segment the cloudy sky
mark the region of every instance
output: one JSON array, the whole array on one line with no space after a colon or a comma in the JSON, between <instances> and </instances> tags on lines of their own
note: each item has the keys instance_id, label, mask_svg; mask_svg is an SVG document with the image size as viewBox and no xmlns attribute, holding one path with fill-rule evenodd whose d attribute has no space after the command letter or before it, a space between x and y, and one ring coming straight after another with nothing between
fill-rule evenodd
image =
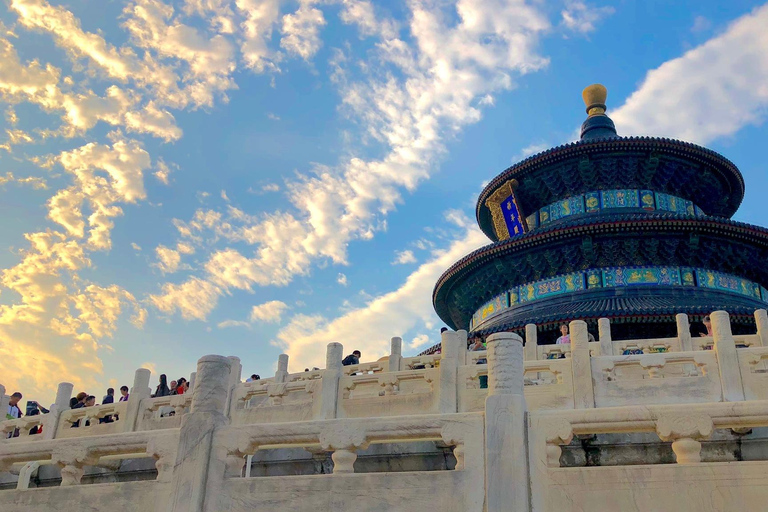
<instances>
[{"instance_id":1,"label":"cloudy sky","mask_svg":"<svg viewBox=\"0 0 768 512\"><path fill-rule=\"evenodd\" d=\"M386 353L390 336L402 335L408 355L437 342L440 324L431 307L431 289L445 267L486 242L473 221L474 200L485 182L522 157L573 139L585 115L579 92L592 82L609 87L609 112L621 134L664 135L709 145L740 165L747 182L747 194L737 220L768 225L762 198L768 191L764 150L768 99L768 5L745 1L674 1L357 0L2 0L0 23L0 384L49 403L59 381L100 396L107 385L131 384L134 370L142 366L175 378L193 371L197 358L209 353L240 356L246 373L271 374L281 351L290 354L292 371L324 364L325 344L335 340L373 360Z\"/></svg>"}]
</instances>

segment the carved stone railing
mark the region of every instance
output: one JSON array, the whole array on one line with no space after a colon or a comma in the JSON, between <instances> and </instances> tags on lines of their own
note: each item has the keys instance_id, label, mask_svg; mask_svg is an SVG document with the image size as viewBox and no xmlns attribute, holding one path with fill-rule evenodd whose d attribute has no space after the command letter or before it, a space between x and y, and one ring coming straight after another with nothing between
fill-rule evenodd
<instances>
[{"instance_id":1,"label":"carved stone railing","mask_svg":"<svg viewBox=\"0 0 768 512\"><path fill-rule=\"evenodd\" d=\"M128 402L121 402L110 404L69 410L63 412L60 417L56 438L80 437L118 433L124 431L121 417L125 420L127 411Z\"/></svg>"},{"instance_id":2,"label":"carved stone railing","mask_svg":"<svg viewBox=\"0 0 768 512\"><path fill-rule=\"evenodd\" d=\"M433 354L429 355L403 358L403 369L426 369L439 367L441 356L441 354Z\"/></svg>"},{"instance_id":3,"label":"carved stone railing","mask_svg":"<svg viewBox=\"0 0 768 512\"><path fill-rule=\"evenodd\" d=\"M137 430L139 431L178 428L181 423L182 416L188 413L191 403L191 393L187 393L180 395L173 395L162 397L150 398L146 398L141 401Z\"/></svg>"},{"instance_id":4,"label":"carved stone railing","mask_svg":"<svg viewBox=\"0 0 768 512\"><path fill-rule=\"evenodd\" d=\"M140 432L106 435L77 439L58 439L36 442L8 443L0 444L0 472L9 471L14 464L24 464L35 461L46 461L61 468L61 486L79 485L86 466L99 466L101 460L108 457L113 460L118 456L130 458L153 457L156 461L157 481L170 481L178 443L178 430L165 432Z\"/></svg>"},{"instance_id":5,"label":"carved stone railing","mask_svg":"<svg viewBox=\"0 0 768 512\"><path fill-rule=\"evenodd\" d=\"M532 502L534 510L597 510L606 503L622 504L616 509L657 510L698 510L689 500L692 492L708 496L713 492L723 497L723 510L735 510L740 500L731 498L750 491L766 480L765 473L768 463L764 461L724 464L719 461L731 460L720 450L709 451L709 460L702 461L702 443L711 437L716 430L746 432L753 428L768 426L768 401L616 407L599 409L564 411L535 411L530 414L529 444L531 467ZM657 435L660 441L670 443L677 464L584 468L572 467L561 469L562 445L568 445L576 437L588 439L601 434L634 434L652 433ZM756 477L748 477L746 471Z\"/></svg>"},{"instance_id":6,"label":"carved stone railing","mask_svg":"<svg viewBox=\"0 0 768 512\"><path fill-rule=\"evenodd\" d=\"M0 438L21 442L43 440L43 428L45 420L45 415L36 415L32 416L27 416L17 419L0 421Z\"/></svg>"}]
</instances>

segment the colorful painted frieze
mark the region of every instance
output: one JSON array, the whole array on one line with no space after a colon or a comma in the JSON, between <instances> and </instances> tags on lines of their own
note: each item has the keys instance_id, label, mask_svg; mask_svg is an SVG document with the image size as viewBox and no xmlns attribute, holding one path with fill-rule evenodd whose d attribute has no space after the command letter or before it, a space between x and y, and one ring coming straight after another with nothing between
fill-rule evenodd
<instances>
[{"instance_id":1,"label":"colorful painted frieze","mask_svg":"<svg viewBox=\"0 0 768 512\"><path fill-rule=\"evenodd\" d=\"M551 296L585 289L584 278L584 273L577 272L539 281L525 285L520 287L521 294L520 296L521 302L525 302Z\"/></svg>"},{"instance_id":2,"label":"colorful painted frieze","mask_svg":"<svg viewBox=\"0 0 768 512\"><path fill-rule=\"evenodd\" d=\"M681 285L679 268L673 267L616 267L602 270L603 282L605 287L648 285Z\"/></svg>"},{"instance_id":3,"label":"colorful painted frieze","mask_svg":"<svg viewBox=\"0 0 768 512\"><path fill-rule=\"evenodd\" d=\"M763 301L768 303L768 289L764 288L765 287L760 286L760 290L761 296Z\"/></svg>"},{"instance_id":4,"label":"colorful painted frieze","mask_svg":"<svg viewBox=\"0 0 768 512\"><path fill-rule=\"evenodd\" d=\"M642 208L646 210L651 211L655 210L655 199L653 191L649 190L640 190L640 204Z\"/></svg>"},{"instance_id":5,"label":"colorful painted frieze","mask_svg":"<svg viewBox=\"0 0 768 512\"><path fill-rule=\"evenodd\" d=\"M639 207L638 192L637 190L627 189L621 189L617 190L605 190L601 191L601 209L622 208L635 208Z\"/></svg>"},{"instance_id":6,"label":"colorful painted frieze","mask_svg":"<svg viewBox=\"0 0 768 512\"><path fill-rule=\"evenodd\" d=\"M547 207L544 207L539 210L539 215L540 225L547 224L550 220L549 209L548 205Z\"/></svg>"},{"instance_id":7,"label":"colorful painted frieze","mask_svg":"<svg viewBox=\"0 0 768 512\"><path fill-rule=\"evenodd\" d=\"M706 215L703 210L696 205L694 205L694 212L695 216L700 217L706 216Z\"/></svg>"},{"instance_id":8,"label":"colorful painted frieze","mask_svg":"<svg viewBox=\"0 0 768 512\"><path fill-rule=\"evenodd\" d=\"M680 271L681 282L683 286L696 286L695 279L694 269L686 267L682 267Z\"/></svg>"},{"instance_id":9,"label":"colorful painted frieze","mask_svg":"<svg viewBox=\"0 0 768 512\"><path fill-rule=\"evenodd\" d=\"M520 301L520 296L519 287L514 287L513 289L508 292L509 298L509 302L510 306L517 305Z\"/></svg>"},{"instance_id":10,"label":"colorful painted frieze","mask_svg":"<svg viewBox=\"0 0 768 512\"><path fill-rule=\"evenodd\" d=\"M755 288L754 284L750 281L731 275L709 270L697 269L696 272L697 282L700 287L729 291L756 298L760 298L760 290Z\"/></svg>"},{"instance_id":11,"label":"colorful painted frieze","mask_svg":"<svg viewBox=\"0 0 768 512\"><path fill-rule=\"evenodd\" d=\"M539 216L538 212L526 217L526 221L529 230L531 229L535 229L539 224Z\"/></svg>"},{"instance_id":12,"label":"colorful painted frieze","mask_svg":"<svg viewBox=\"0 0 768 512\"><path fill-rule=\"evenodd\" d=\"M559 201L549 206L550 221L552 221L575 214L582 214L585 212L584 203L584 196L577 196Z\"/></svg>"},{"instance_id":13,"label":"colorful painted frieze","mask_svg":"<svg viewBox=\"0 0 768 512\"><path fill-rule=\"evenodd\" d=\"M587 287L588 289L599 288L603 286L602 281L602 271L595 269L587 270L586 275Z\"/></svg>"},{"instance_id":14,"label":"colorful painted frieze","mask_svg":"<svg viewBox=\"0 0 768 512\"><path fill-rule=\"evenodd\" d=\"M585 208L587 213L594 213L600 211L600 196L599 192L590 192L585 195Z\"/></svg>"}]
</instances>

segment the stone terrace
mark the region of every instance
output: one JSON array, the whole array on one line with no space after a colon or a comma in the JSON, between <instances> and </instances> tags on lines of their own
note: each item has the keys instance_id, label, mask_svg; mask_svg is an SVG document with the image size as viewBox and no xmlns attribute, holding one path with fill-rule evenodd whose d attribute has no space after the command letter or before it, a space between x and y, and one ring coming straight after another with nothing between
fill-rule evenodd
<instances>
[{"instance_id":1,"label":"stone terrace","mask_svg":"<svg viewBox=\"0 0 768 512\"><path fill-rule=\"evenodd\" d=\"M536 326L527 326L525 342L513 333L490 335L487 352L467 352L465 331L443 333L441 355L402 358L400 338L393 338L388 360L343 367L341 344L329 343L325 370L288 374L288 357L281 354L275 377L243 384L237 357L205 356L199 360L191 394L150 399L149 370L137 369L129 402L72 410L67 408L73 385L60 383L54 408L48 414L0 422L0 511L52 510L169 511L401 511L539 511L626 510L699 512L765 508L768 491L768 313L757 310L757 334L733 337L727 312L712 312L713 337L691 338L686 315L677 315L678 337L664 339L611 341L609 321L599 321L599 341L590 343L584 321L570 322L571 345L536 345ZM107 416L120 418L108 424L97 421ZM28 434L36 425L42 427L41 434Z\"/></svg>"}]
</instances>

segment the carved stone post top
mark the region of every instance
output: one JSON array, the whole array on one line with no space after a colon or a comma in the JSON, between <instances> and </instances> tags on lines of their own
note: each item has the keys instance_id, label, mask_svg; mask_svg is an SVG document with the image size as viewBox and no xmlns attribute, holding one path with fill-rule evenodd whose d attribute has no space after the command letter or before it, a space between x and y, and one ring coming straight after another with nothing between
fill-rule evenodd
<instances>
[{"instance_id":1,"label":"carved stone post top","mask_svg":"<svg viewBox=\"0 0 768 512\"><path fill-rule=\"evenodd\" d=\"M716 345L720 341L732 340L732 334L729 315L726 311L715 311L710 314L710 317L712 328L713 339Z\"/></svg>"},{"instance_id":2,"label":"carved stone post top","mask_svg":"<svg viewBox=\"0 0 768 512\"><path fill-rule=\"evenodd\" d=\"M768 322L768 310L764 309L758 309L754 312L754 316L757 321Z\"/></svg>"},{"instance_id":3,"label":"carved stone post top","mask_svg":"<svg viewBox=\"0 0 768 512\"><path fill-rule=\"evenodd\" d=\"M58 384L56 396L55 400L55 404L59 410L66 410L68 407L70 398L71 398L74 387L73 383L64 382Z\"/></svg>"},{"instance_id":4,"label":"carved stone post top","mask_svg":"<svg viewBox=\"0 0 768 512\"><path fill-rule=\"evenodd\" d=\"M574 320L569 323L569 333L571 345L571 349L588 349L588 344L589 342L587 325L585 321L581 320Z\"/></svg>"},{"instance_id":5,"label":"carved stone post top","mask_svg":"<svg viewBox=\"0 0 768 512\"><path fill-rule=\"evenodd\" d=\"M679 328L681 325L688 326L689 322L688 317L688 315L684 313L680 313L676 315L676 321Z\"/></svg>"},{"instance_id":6,"label":"carved stone post top","mask_svg":"<svg viewBox=\"0 0 768 512\"><path fill-rule=\"evenodd\" d=\"M402 350L402 338L400 337L392 337L391 340L391 354L395 355L400 355Z\"/></svg>"},{"instance_id":7,"label":"carved stone post top","mask_svg":"<svg viewBox=\"0 0 768 512\"><path fill-rule=\"evenodd\" d=\"M288 364L289 358L288 354L281 354L278 356L278 360L277 371L282 371L287 372L288 368Z\"/></svg>"},{"instance_id":8,"label":"carved stone post top","mask_svg":"<svg viewBox=\"0 0 768 512\"><path fill-rule=\"evenodd\" d=\"M149 386L151 371L145 368L140 368L135 371L133 385L130 391L130 394L135 396L135 398L140 398L149 397L151 393Z\"/></svg>"},{"instance_id":9,"label":"carved stone post top","mask_svg":"<svg viewBox=\"0 0 768 512\"><path fill-rule=\"evenodd\" d=\"M500 332L498 333L494 333L488 336L486 341L489 348L490 348L491 344L500 340L507 340L512 341L518 343L522 345L524 340L518 335L514 333L508 332Z\"/></svg>"},{"instance_id":10,"label":"carved stone post top","mask_svg":"<svg viewBox=\"0 0 768 512\"><path fill-rule=\"evenodd\" d=\"M326 358L326 370L339 369L342 367L343 349L343 344L336 342L332 342L327 345Z\"/></svg>"},{"instance_id":11,"label":"carved stone post top","mask_svg":"<svg viewBox=\"0 0 768 512\"><path fill-rule=\"evenodd\" d=\"M699 439L708 438L712 433L714 429L713 421L711 417L703 413L694 413L690 414L664 414L660 416L656 422L656 428L659 438L664 441L672 441L683 438Z\"/></svg>"},{"instance_id":12,"label":"carved stone post top","mask_svg":"<svg viewBox=\"0 0 768 512\"><path fill-rule=\"evenodd\" d=\"M458 359L461 350L466 350L466 331L460 331L456 332L448 330L443 332L441 336L441 359ZM461 332L465 333L464 334L463 338L464 342L464 346L462 348L462 339Z\"/></svg>"},{"instance_id":13,"label":"carved stone post top","mask_svg":"<svg viewBox=\"0 0 768 512\"><path fill-rule=\"evenodd\" d=\"M229 383L232 367L232 362L228 357L213 355L208 355L198 359L197 372L197 382L192 397L191 412L218 412L223 413L226 409Z\"/></svg>"},{"instance_id":14,"label":"carved stone post top","mask_svg":"<svg viewBox=\"0 0 768 512\"><path fill-rule=\"evenodd\" d=\"M606 318L598 318L598 330L599 338L602 342L607 336L607 340L611 340L611 324L610 319Z\"/></svg>"},{"instance_id":15,"label":"carved stone post top","mask_svg":"<svg viewBox=\"0 0 768 512\"><path fill-rule=\"evenodd\" d=\"M503 332L505 333L494 333L487 338L488 372L488 387L490 395L510 394L523 395L524 378L524 360L522 339L518 334Z\"/></svg>"}]
</instances>

